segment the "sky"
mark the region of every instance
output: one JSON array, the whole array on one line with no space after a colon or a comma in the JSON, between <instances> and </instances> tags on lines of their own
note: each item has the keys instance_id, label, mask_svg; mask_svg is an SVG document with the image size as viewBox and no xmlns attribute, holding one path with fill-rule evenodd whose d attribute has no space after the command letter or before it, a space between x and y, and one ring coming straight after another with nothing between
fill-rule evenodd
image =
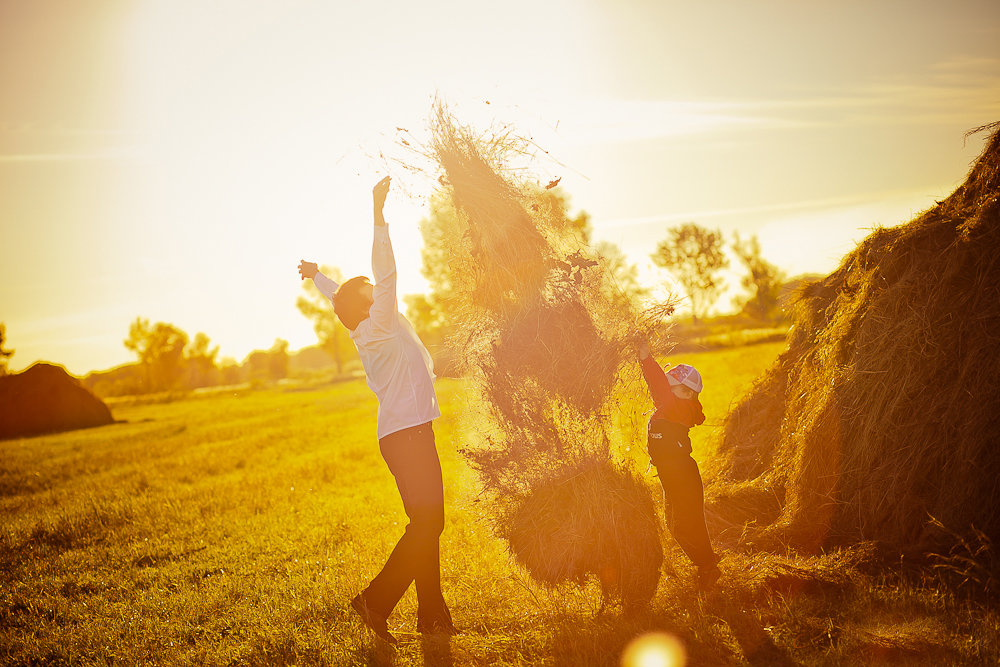
<instances>
[{"instance_id":1,"label":"sky","mask_svg":"<svg viewBox=\"0 0 1000 667\"><path fill-rule=\"evenodd\" d=\"M436 182L433 175L400 168L401 139L424 139L434 101L441 100L460 121L481 128L506 124L539 146L528 176L543 183L558 176L573 208L591 214L596 239L618 243L649 285L667 279L648 259L670 226L686 222L759 237L764 255L789 274L829 272L874 227L902 224L959 186L983 146L983 134L964 139L966 130L1000 119L1000 4L994 0L956 0L694 2L615 0L481 3L435 0L415 2L116 0L85 3L50 0L0 0L0 311L15 372L44 359L79 374L132 361L122 342L136 317L172 323L192 335L202 331L236 361L282 337L295 349L316 343L311 325L294 306L303 289L295 269L300 258L339 267L345 275L370 274L371 186L387 173L395 177L386 210L397 258L400 294L421 292L419 223Z\"/></svg>"}]
</instances>

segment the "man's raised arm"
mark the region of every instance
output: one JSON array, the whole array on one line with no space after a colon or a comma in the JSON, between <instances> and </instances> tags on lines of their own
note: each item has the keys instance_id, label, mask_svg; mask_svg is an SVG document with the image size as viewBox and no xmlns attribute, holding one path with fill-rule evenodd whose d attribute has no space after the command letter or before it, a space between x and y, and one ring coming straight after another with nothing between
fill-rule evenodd
<instances>
[{"instance_id":1,"label":"man's raised arm","mask_svg":"<svg viewBox=\"0 0 1000 667\"><path fill-rule=\"evenodd\" d=\"M397 323L396 265L386 223L383 214L383 210L390 183L390 177L386 176L373 187L374 235L372 253L372 265L375 282L373 290L373 304L369 311L373 327L384 330L391 330Z\"/></svg>"},{"instance_id":2,"label":"man's raised arm","mask_svg":"<svg viewBox=\"0 0 1000 667\"><path fill-rule=\"evenodd\" d=\"M316 263L301 260L298 268L301 279L311 278L319 290L326 298L331 299L339 286L337 282L329 278L319 271Z\"/></svg>"}]
</instances>

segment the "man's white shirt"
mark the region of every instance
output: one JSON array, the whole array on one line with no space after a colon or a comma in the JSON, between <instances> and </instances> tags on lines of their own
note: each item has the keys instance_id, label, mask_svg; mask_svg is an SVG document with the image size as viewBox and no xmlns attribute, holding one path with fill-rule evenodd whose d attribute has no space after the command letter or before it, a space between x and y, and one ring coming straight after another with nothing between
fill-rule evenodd
<instances>
[{"instance_id":1,"label":"man's white shirt","mask_svg":"<svg viewBox=\"0 0 1000 667\"><path fill-rule=\"evenodd\" d=\"M375 225L372 253L372 265L375 282L373 289L374 302L367 317L349 334L358 350L367 378L367 384L378 397L377 437L380 439L399 430L428 422L440 416L440 412L433 386L434 376L432 359L409 322L398 310L396 288L396 268L387 225ZM331 300L339 284L318 271L312 280L323 295Z\"/></svg>"}]
</instances>

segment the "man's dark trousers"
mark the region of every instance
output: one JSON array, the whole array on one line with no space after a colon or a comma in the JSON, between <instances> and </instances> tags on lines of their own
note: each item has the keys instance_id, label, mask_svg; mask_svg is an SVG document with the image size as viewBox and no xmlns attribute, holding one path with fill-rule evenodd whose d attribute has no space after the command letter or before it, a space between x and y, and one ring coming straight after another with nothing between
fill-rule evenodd
<instances>
[{"instance_id":1,"label":"man's dark trousers","mask_svg":"<svg viewBox=\"0 0 1000 667\"><path fill-rule=\"evenodd\" d=\"M412 581L415 582L418 601L418 628L440 624L451 626L451 617L441 591L439 541L444 525L443 481L431 422L392 433L380 439L380 451L396 482L409 522L404 532L382 569L364 592L363 597L369 609L387 618Z\"/></svg>"}]
</instances>

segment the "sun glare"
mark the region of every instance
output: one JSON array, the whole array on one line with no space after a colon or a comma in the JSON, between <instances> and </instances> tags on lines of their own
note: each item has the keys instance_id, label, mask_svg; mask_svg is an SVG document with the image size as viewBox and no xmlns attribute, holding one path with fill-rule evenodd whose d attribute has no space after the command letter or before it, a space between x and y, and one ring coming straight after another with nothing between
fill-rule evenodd
<instances>
[{"instance_id":1,"label":"sun glare","mask_svg":"<svg viewBox=\"0 0 1000 667\"><path fill-rule=\"evenodd\" d=\"M670 634L661 632L652 632L640 636L630 642L622 653L621 662L622 667L683 667L686 663L686 653L682 641Z\"/></svg>"}]
</instances>

